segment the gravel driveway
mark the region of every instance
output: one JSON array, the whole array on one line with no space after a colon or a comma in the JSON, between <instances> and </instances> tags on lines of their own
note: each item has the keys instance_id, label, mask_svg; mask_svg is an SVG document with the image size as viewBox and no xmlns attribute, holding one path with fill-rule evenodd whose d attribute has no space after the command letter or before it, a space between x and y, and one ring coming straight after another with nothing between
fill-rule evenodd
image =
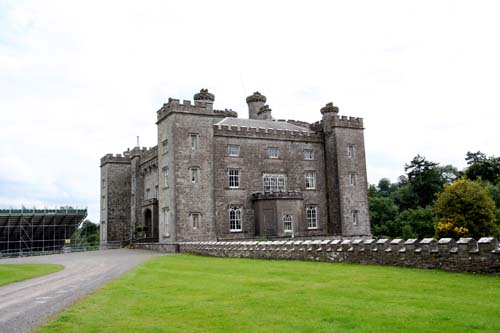
<instances>
[{"instance_id":1,"label":"gravel driveway","mask_svg":"<svg viewBox=\"0 0 500 333\"><path fill-rule=\"evenodd\" d=\"M50 263L63 265L66 269L52 274L0 287L0 332L29 332L33 327L46 321L48 317L68 306L81 297L86 295L109 281L118 277L149 258L160 254L154 252L139 250L118 249L53 255L7 259L0 260L0 264L27 263Z\"/></svg>"}]
</instances>

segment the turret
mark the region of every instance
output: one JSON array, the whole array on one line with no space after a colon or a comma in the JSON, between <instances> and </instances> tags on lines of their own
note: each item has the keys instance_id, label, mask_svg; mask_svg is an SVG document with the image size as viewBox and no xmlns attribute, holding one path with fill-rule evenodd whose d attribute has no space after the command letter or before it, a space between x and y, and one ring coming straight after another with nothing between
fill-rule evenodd
<instances>
[{"instance_id":1,"label":"turret","mask_svg":"<svg viewBox=\"0 0 500 333\"><path fill-rule=\"evenodd\" d=\"M214 94L208 92L208 89L201 89L200 92L195 94L194 97L194 102L196 106L198 106L205 105L208 112L209 111L213 111L213 104L215 99Z\"/></svg>"},{"instance_id":2,"label":"turret","mask_svg":"<svg viewBox=\"0 0 500 333\"><path fill-rule=\"evenodd\" d=\"M265 96L258 92L254 92L254 94L246 98L246 101L248 105L249 111L249 119L262 119L259 115L261 108L265 106L266 98ZM269 116L270 114L270 108L269 110Z\"/></svg>"},{"instance_id":3,"label":"turret","mask_svg":"<svg viewBox=\"0 0 500 333\"><path fill-rule=\"evenodd\" d=\"M265 105L261 107L257 114L258 119L267 120L272 120L272 116L271 115L272 109L270 109L268 105Z\"/></svg>"}]
</instances>

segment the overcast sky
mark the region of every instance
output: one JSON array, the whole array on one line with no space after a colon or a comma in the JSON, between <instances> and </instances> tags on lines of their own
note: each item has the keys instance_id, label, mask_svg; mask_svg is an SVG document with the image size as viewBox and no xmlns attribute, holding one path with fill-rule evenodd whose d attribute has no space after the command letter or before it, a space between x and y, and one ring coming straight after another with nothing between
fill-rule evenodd
<instances>
[{"instance_id":1,"label":"overcast sky","mask_svg":"<svg viewBox=\"0 0 500 333\"><path fill-rule=\"evenodd\" d=\"M320 108L332 100L340 109L341 115L364 117L369 182L375 183L384 176L394 181L403 173L403 165L418 153L434 161L463 168L465 152L481 150L489 155L499 155L500 69L500 1L247 1L0 1L0 206L33 205L39 206L68 205L88 206L90 220L99 222L99 158L107 153L120 153L136 144L136 136L140 136L141 146L156 146L156 110L169 98L190 99L201 88L207 88L216 95L215 108L233 108L242 117L248 117L245 97L257 90L266 95L274 117L312 122L321 119Z\"/></svg>"}]
</instances>

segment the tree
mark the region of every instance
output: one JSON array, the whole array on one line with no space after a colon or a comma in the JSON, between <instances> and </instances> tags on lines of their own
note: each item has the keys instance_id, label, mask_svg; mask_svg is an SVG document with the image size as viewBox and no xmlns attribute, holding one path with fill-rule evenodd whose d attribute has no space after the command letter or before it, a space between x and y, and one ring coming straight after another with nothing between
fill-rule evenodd
<instances>
[{"instance_id":1,"label":"tree","mask_svg":"<svg viewBox=\"0 0 500 333\"><path fill-rule=\"evenodd\" d=\"M435 162L428 161L425 157L418 155L413 158L410 164L405 164L404 168L406 173L406 177L400 177L401 184L400 189L401 193L398 194L400 207L405 209L421 207L425 207L432 204L435 198L435 194L441 192L443 184L449 184L458 176L458 170L454 167L450 165L442 166Z\"/></svg>"},{"instance_id":2,"label":"tree","mask_svg":"<svg viewBox=\"0 0 500 333\"><path fill-rule=\"evenodd\" d=\"M479 151L475 153L467 152L466 157L467 164L469 165L465 171L464 170L464 175L473 180L482 179L483 181L487 181L493 184L497 184L500 180L500 158L492 156L488 157L482 152Z\"/></svg>"},{"instance_id":3,"label":"tree","mask_svg":"<svg viewBox=\"0 0 500 333\"><path fill-rule=\"evenodd\" d=\"M462 178L455 181L450 185L446 184L443 192L439 193L434 204L434 210L437 217L436 232L436 237L451 237L456 238L464 236L468 236L478 238L485 236L491 236L496 237L499 233L499 229L495 222L495 204L490 194L490 189L479 182L470 180L466 178Z\"/></svg>"},{"instance_id":4,"label":"tree","mask_svg":"<svg viewBox=\"0 0 500 333\"><path fill-rule=\"evenodd\" d=\"M431 206L429 206L424 208L420 207L413 209L409 209L402 212L395 218L395 223L400 226L401 230L399 237L406 238L404 239L413 238L424 238L433 237L435 230L435 215Z\"/></svg>"},{"instance_id":5,"label":"tree","mask_svg":"<svg viewBox=\"0 0 500 333\"><path fill-rule=\"evenodd\" d=\"M398 231L393 222L398 212L398 208L395 204L391 198L387 197L380 196L377 196L369 198L369 203L371 222L372 233L376 236L381 236L394 237L397 235Z\"/></svg>"}]
</instances>

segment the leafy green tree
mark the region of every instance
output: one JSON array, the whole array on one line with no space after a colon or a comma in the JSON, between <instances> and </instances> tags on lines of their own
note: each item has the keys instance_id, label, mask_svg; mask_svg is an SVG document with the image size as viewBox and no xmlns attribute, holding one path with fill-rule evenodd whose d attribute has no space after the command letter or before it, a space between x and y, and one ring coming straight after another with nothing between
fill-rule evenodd
<instances>
[{"instance_id":1,"label":"leafy green tree","mask_svg":"<svg viewBox=\"0 0 500 333\"><path fill-rule=\"evenodd\" d=\"M376 236L381 236L394 237L398 230L397 229L393 222L398 212L398 208L395 204L391 198L387 197L380 196L376 196L369 199L369 206L370 208L372 233Z\"/></svg>"},{"instance_id":2,"label":"leafy green tree","mask_svg":"<svg viewBox=\"0 0 500 333\"><path fill-rule=\"evenodd\" d=\"M466 178L462 178L455 181L450 185L446 184L443 192L438 194L434 205L434 209L437 219L436 230L436 237L455 237L468 236L476 238L487 236L498 236L499 232L499 228L495 223L495 203L490 194L490 188L477 181L473 181Z\"/></svg>"},{"instance_id":3,"label":"leafy green tree","mask_svg":"<svg viewBox=\"0 0 500 333\"><path fill-rule=\"evenodd\" d=\"M469 165L465 171L464 170L464 175L473 180L482 179L483 181L487 181L493 184L497 184L500 180L500 158L492 156L488 157L482 152L479 151L475 153L467 152L466 157L467 164Z\"/></svg>"},{"instance_id":4,"label":"leafy green tree","mask_svg":"<svg viewBox=\"0 0 500 333\"><path fill-rule=\"evenodd\" d=\"M74 233L72 237L73 239L72 243L78 246L95 246L99 244L99 225L96 224L89 220L85 220L80 227Z\"/></svg>"},{"instance_id":5,"label":"leafy green tree","mask_svg":"<svg viewBox=\"0 0 500 333\"><path fill-rule=\"evenodd\" d=\"M413 209L409 209L404 211L397 215L394 223L400 227L400 232L398 236L406 239L409 238L422 238L433 237L435 232L435 216L432 206L428 206L424 208L420 207Z\"/></svg>"},{"instance_id":6,"label":"leafy green tree","mask_svg":"<svg viewBox=\"0 0 500 333\"><path fill-rule=\"evenodd\" d=\"M432 204L435 198L435 194L441 192L443 184L450 184L457 176L458 170L451 165L441 166L438 163L429 161L423 156L417 155L413 159L409 164L405 164L404 169L406 173L406 183L402 177L403 185L408 185L407 189L399 189L405 191L400 195L401 201L401 207L410 208L425 207Z\"/></svg>"}]
</instances>

